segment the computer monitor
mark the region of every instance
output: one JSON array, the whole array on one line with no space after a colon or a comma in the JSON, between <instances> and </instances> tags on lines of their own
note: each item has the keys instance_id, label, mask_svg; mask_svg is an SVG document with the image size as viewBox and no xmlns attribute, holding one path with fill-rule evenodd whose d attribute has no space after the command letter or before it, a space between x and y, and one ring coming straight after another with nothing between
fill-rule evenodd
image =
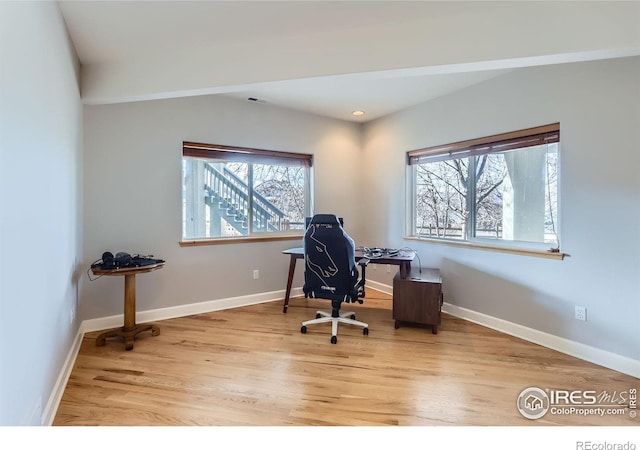
<instances>
[{"instance_id":1,"label":"computer monitor","mask_svg":"<svg viewBox=\"0 0 640 450\"><path fill-rule=\"evenodd\" d=\"M312 218L312 217L306 217L305 220L305 231L309 226L311 222ZM344 227L344 219L341 217L338 218L338 219L342 227Z\"/></svg>"}]
</instances>

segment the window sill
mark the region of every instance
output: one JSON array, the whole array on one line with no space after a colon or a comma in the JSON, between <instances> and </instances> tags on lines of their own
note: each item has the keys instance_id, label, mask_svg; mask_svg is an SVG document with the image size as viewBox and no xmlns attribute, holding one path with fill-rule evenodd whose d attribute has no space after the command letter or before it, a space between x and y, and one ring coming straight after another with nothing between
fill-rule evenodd
<instances>
[{"instance_id":1,"label":"window sill","mask_svg":"<svg viewBox=\"0 0 640 450\"><path fill-rule=\"evenodd\" d=\"M303 240L303 235L299 235L285 235L263 236L240 237L232 238L208 238L187 240L179 241L179 245L182 247L231 244L244 243L267 242L293 240Z\"/></svg>"},{"instance_id":2,"label":"window sill","mask_svg":"<svg viewBox=\"0 0 640 450\"><path fill-rule=\"evenodd\" d=\"M453 241L441 239L427 238L421 238L410 236L405 236L403 239L417 241L449 246L460 247L482 250L499 252L513 254L551 259L562 260L567 256L567 253L546 251L542 250L524 249L488 245L465 241Z\"/></svg>"}]
</instances>

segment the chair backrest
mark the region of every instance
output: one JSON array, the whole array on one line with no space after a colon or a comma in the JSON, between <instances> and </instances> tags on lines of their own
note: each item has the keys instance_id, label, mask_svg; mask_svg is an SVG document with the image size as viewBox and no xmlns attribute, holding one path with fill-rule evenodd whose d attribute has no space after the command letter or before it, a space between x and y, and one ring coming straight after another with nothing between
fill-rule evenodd
<instances>
[{"instance_id":1,"label":"chair backrest","mask_svg":"<svg viewBox=\"0 0 640 450\"><path fill-rule=\"evenodd\" d=\"M355 259L355 245L353 240L343 229L338 218L334 215L320 214L314 216L305 233L304 241L305 277L304 293L309 296L335 300L340 299L345 300L352 296L354 287L358 278L358 272Z\"/></svg>"}]
</instances>

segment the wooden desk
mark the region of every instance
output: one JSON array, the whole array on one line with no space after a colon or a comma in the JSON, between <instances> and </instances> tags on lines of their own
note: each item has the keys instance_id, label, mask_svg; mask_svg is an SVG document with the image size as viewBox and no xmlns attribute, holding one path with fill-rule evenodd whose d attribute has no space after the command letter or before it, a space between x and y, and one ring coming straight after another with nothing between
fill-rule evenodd
<instances>
[{"instance_id":1,"label":"wooden desk","mask_svg":"<svg viewBox=\"0 0 640 450\"><path fill-rule=\"evenodd\" d=\"M132 350L135 336L141 332L151 330L153 336L157 336L161 333L158 325L150 324L137 325L135 321L136 305L135 276L141 273L147 273L162 268L165 263L159 263L153 265L138 267L115 269L108 270L97 268L92 268L93 275L116 276L125 276L124 303L124 326L103 332L96 339L96 346L105 346L106 338L119 337L123 338L126 350Z\"/></svg>"},{"instance_id":2,"label":"wooden desk","mask_svg":"<svg viewBox=\"0 0 640 450\"><path fill-rule=\"evenodd\" d=\"M412 252L401 252L394 256L386 256L370 259L370 264L386 264L399 266L400 270L400 277L405 279L411 268L411 263L416 255ZM283 308L283 313L287 312L288 305L295 271L296 263L298 259L304 259L304 251L303 247L298 247L285 250L282 253L290 256L290 260L286 291ZM363 250L356 250L355 255L356 260L365 257Z\"/></svg>"}]
</instances>

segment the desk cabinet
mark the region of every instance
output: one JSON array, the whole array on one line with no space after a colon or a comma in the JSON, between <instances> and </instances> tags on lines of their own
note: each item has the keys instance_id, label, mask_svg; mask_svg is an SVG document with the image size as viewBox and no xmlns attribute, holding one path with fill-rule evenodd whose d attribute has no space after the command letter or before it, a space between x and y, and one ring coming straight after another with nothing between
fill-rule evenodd
<instances>
[{"instance_id":1,"label":"desk cabinet","mask_svg":"<svg viewBox=\"0 0 640 450\"><path fill-rule=\"evenodd\" d=\"M438 269L422 269L422 273L416 268L412 268L405 279L401 278L400 273L396 274L393 281L393 318L395 322L395 328L399 328L400 322L407 322L426 325L431 325L433 334L437 334L437 329L441 322L441 308L443 300L442 285L442 280Z\"/></svg>"}]
</instances>

